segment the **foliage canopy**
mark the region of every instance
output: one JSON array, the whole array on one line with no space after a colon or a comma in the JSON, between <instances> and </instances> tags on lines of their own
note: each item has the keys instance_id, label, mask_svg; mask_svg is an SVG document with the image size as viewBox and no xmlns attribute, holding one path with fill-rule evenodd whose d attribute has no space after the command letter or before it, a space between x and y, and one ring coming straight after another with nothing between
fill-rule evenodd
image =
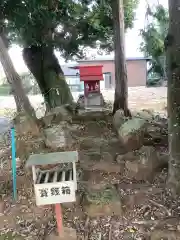
<instances>
[{"instance_id":1,"label":"foliage canopy","mask_svg":"<svg viewBox=\"0 0 180 240\"><path fill-rule=\"evenodd\" d=\"M108 51L113 50L113 24L111 4L111 0L52 0L8 0L0 2L0 8L2 9L0 17L2 31L5 33L11 43L17 43L24 47L35 45L50 45L60 50L62 56L68 59L75 57L79 58L84 57L84 48L88 46L91 47L95 47L98 41L101 48ZM133 27L133 22L135 15L135 10L139 0L126 0L124 4L125 14L125 29Z\"/></svg>"},{"instance_id":2,"label":"foliage canopy","mask_svg":"<svg viewBox=\"0 0 180 240\"><path fill-rule=\"evenodd\" d=\"M164 41L167 34L169 21L168 12L162 5L158 5L155 11L150 11L152 10L148 9L148 17L150 17L151 22L147 24L146 28L142 30L141 31L141 35L143 39L143 41L141 44L140 50L146 55L144 56L150 57L152 58L151 63L151 67L149 71L150 74L155 73L157 76L162 77L164 76L165 56Z\"/></svg>"}]
</instances>

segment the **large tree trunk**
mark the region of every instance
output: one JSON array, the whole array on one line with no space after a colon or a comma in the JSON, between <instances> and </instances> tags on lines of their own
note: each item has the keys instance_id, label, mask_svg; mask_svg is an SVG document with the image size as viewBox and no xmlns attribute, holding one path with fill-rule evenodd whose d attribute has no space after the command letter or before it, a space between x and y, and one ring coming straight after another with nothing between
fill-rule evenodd
<instances>
[{"instance_id":1,"label":"large tree trunk","mask_svg":"<svg viewBox=\"0 0 180 240\"><path fill-rule=\"evenodd\" d=\"M127 76L126 61L125 57L124 42L124 17L123 0L111 0L112 2L113 23L114 27L114 41L115 61L115 93L113 111L113 115L119 109L125 110L124 111L125 116L129 116L131 115L129 110L128 109L128 99L127 80L128 82Z\"/></svg>"},{"instance_id":2,"label":"large tree trunk","mask_svg":"<svg viewBox=\"0 0 180 240\"><path fill-rule=\"evenodd\" d=\"M29 69L34 76L38 84L42 94L44 97L46 105L47 110L54 108L63 104L68 104L72 103L73 99L71 92L68 85L66 81L62 70L55 55L54 56L53 48L49 47L37 46L32 46L28 48L24 48L23 53L23 57Z\"/></svg>"},{"instance_id":3,"label":"large tree trunk","mask_svg":"<svg viewBox=\"0 0 180 240\"><path fill-rule=\"evenodd\" d=\"M13 97L14 95L14 99L16 104L17 112L19 112L23 111L23 107L22 103L20 99L17 95L14 94ZM8 50L9 46L9 43L7 38L3 31L3 27L1 30L1 34L0 35L6 49ZM6 78L8 77L6 73ZM10 90L13 92L13 89Z\"/></svg>"},{"instance_id":4,"label":"large tree trunk","mask_svg":"<svg viewBox=\"0 0 180 240\"><path fill-rule=\"evenodd\" d=\"M23 105L20 99L17 95L15 95L13 90L12 90L14 98L16 104L17 112L19 113L23 111ZM9 81L8 80L8 82L9 82Z\"/></svg>"},{"instance_id":5,"label":"large tree trunk","mask_svg":"<svg viewBox=\"0 0 180 240\"><path fill-rule=\"evenodd\" d=\"M0 35L0 60L4 70L7 80L9 83L12 89L13 94L15 97L15 99L18 110L23 110L27 113L29 117L33 117L34 118L36 117L35 112L31 105L27 96L25 95L24 90L22 85L21 80L14 67L10 58L6 47Z\"/></svg>"},{"instance_id":6,"label":"large tree trunk","mask_svg":"<svg viewBox=\"0 0 180 240\"><path fill-rule=\"evenodd\" d=\"M165 40L165 47L167 55L167 64L168 74L167 72L168 80L168 106L169 128L169 154L170 152L169 159L169 163L168 180L169 186L174 194L180 193L180 26L179 1L175 0L169 0L169 31L167 36Z\"/></svg>"}]
</instances>

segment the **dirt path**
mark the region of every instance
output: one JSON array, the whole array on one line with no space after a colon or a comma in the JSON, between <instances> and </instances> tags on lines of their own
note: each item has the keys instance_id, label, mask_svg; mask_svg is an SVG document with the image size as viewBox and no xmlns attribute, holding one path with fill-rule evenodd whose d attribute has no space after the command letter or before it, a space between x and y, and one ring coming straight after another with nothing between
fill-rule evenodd
<instances>
[{"instance_id":1,"label":"dirt path","mask_svg":"<svg viewBox=\"0 0 180 240\"><path fill-rule=\"evenodd\" d=\"M129 105L131 109L152 109L155 111L160 112L164 111L165 108L167 103L167 88L165 87L148 88L146 87L132 87L128 89L128 99ZM106 100L111 101L115 100L114 99L114 91L109 91L111 90L107 91L103 91L103 94Z\"/></svg>"},{"instance_id":2,"label":"dirt path","mask_svg":"<svg viewBox=\"0 0 180 240\"><path fill-rule=\"evenodd\" d=\"M128 89L129 98L129 102L130 108L135 109L139 109L143 108L148 109L153 109L157 111L164 111L164 109L166 105L167 92L167 88L165 87L158 87L154 88L154 87L150 88L144 87L132 87ZM15 110L15 105L14 98L11 96L7 96L5 97L0 97L0 116L12 115L12 114ZM44 113L45 111L43 103L43 99L41 95L36 95L34 96L29 96L29 98L31 102L33 107L36 109L38 117L41 117ZM102 92L104 96L107 101L113 101L114 99L114 90L103 90ZM79 92L73 93L73 95L76 101L77 100L79 93L77 93Z\"/></svg>"}]
</instances>

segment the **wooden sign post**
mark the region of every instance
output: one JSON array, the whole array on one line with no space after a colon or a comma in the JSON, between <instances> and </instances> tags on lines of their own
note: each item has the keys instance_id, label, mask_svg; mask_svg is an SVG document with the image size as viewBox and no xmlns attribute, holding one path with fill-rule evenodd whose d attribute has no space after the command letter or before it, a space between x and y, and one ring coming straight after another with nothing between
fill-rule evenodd
<instances>
[{"instance_id":1,"label":"wooden sign post","mask_svg":"<svg viewBox=\"0 0 180 240\"><path fill-rule=\"evenodd\" d=\"M26 164L26 167L31 167L32 169L33 179L36 202L37 206L55 204L55 214L57 222L57 227L60 238L63 234L64 236L63 229L63 219L60 202L61 203L75 202L76 198L75 194L77 189L76 170L76 163L78 160L78 153L76 151L72 151L68 152L57 152L45 154L35 154L30 156Z\"/></svg>"}]
</instances>

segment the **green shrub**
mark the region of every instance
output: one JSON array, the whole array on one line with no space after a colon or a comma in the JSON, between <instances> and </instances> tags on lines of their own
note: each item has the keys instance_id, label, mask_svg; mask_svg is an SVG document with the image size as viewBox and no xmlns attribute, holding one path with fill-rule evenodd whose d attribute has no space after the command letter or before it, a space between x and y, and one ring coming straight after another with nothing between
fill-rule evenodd
<instances>
[{"instance_id":1,"label":"green shrub","mask_svg":"<svg viewBox=\"0 0 180 240\"><path fill-rule=\"evenodd\" d=\"M147 81L147 86L159 86L161 82L161 79L159 78L149 78Z\"/></svg>"}]
</instances>

